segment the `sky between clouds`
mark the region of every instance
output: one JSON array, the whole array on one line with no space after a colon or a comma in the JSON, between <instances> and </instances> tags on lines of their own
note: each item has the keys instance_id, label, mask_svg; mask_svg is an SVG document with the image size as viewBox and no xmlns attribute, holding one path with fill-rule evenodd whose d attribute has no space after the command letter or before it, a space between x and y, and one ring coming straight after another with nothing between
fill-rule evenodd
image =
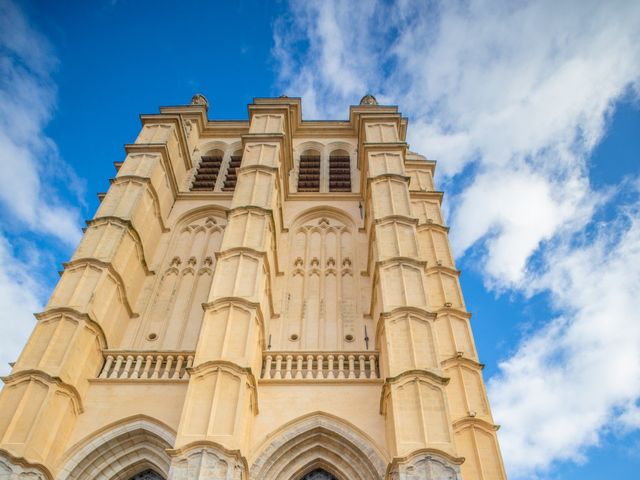
<instances>
[{"instance_id":1,"label":"sky between clouds","mask_svg":"<svg viewBox=\"0 0 640 480\"><path fill-rule=\"evenodd\" d=\"M590 180L591 154L605 134L616 103L622 98L636 99L640 90L640 3L627 1L521 2L335 2L291 2L289 11L274 22L272 51L281 92L303 97L305 118L344 118L345 105L354 104L369 90L382 103L398 104L410 120L410 148L438 161L439 187L447 192L446 208L454 251L462 265L482 272L486 287L498 295L547 293L558 316L541 319L504 358L496 375L488 379L489 393L510 478L531 478L548 474L555 461L579 461L610 429L635 430L640 426L640 327L634 301L640 292L640 181L634 173L617 184L596 188ZM58 65L49 42L30 26L17 6L0 0L0 166L14 174L0 177L0 323L22 326L6 329L0 361L13 360L17 348L31 329L31 313L40 310L49 290L35 266L47 253L31 240L31 234L47 236L63 245L75 245L79 239L83 182L59 156L55 143L44 132L56 109L56 87L52 77ZM22 240L8 233L13 230L25 231Z\"/></svg>"},{"instance_id":2,"label":"sky between clouds","mask_svg":"<svg viewBox=\"0 0 640 480\"><path fill-rule=\"evenodd\" d=\"M640 224L637 177L605 190L595 190L589 180L589 156L604 134L615 103L624 96L637 97L640 78L640 4L636 2L445 2L441 4L405 1L397 4L348 2L294 3L292 15L277 26L274 52L280 61L282 90L299 93L317 117L334 117L367 90L384 102L397 103L410 118L409 140L412 149L438 160L440 187L454 192L447 204L453 249L459 259L475 253L487 287L499 292L549 293L561 316L547 319L543 327L528 334L488 384L494 415L502 428L500 436L503 453L512 478L528 478L546 472L554 460L580 460L586 447L598 444L600 434L613 424L637 429L640 419L635 403L640 393L640 327L634 301L640 291ZM619 205L618 188L633 193L631 204ZM606 225L594 222L603 209L615 211Z\"/></svg>"}]
</instances>

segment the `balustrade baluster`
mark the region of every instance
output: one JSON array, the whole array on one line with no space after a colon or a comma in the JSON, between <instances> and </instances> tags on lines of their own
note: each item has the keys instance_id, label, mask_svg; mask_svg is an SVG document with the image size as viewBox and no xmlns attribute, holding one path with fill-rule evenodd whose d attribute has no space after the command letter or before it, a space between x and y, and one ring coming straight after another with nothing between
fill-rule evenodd
<instances>
[{"instance_id":1,"label":"balustrade baluster","mask_svg":"<svg viewBox=\"0 0 640 480\"><path fill-rule=\"evenodd\" d=\"M162 367L163 359L162 355L157 355L155 364L153 372L151 376L152 379L158 379L161 367Z\"/></svg>"},{"instance_id":2,"label":"balustrade baluster","mask_svg":"<svg viewBox=\"0 0 640 480\"><path fill-rule=\"evenodd\" d=\"M282 379L282 358L284 358L280 355L276 355L276 368L274 378L278 379Z\"/></svg>"},{"instance_id":3,"label":"balustrade baluster","mask_svg":"<svg viewBox=\"0 0 640 480\"><path fill-rule=\"evenodd\" d=\"M362 379L366 378L366 374L365 367L366 369L365 362L365 356L360 354L359 359L359 370L358 379Z\"/></svg>"},{"instance_id":4,"label":"balustrade baluster","mask_svg":"<svg viewBox=\"0 0 640 480\"><path fill-rule=\"evenodd\" d=\"M122 373L119 378L129 378L129 373L133 363L134 358L131 354L126 356L126 361L125 366Z\"/></svg>"},{"instance_id":5,"label":"balustrade baluster","mask_svg":"<svg viewBox=\"0 0 640 480\"><path fill-rule=\"evenodd\" d=\"M271 375L272 363L273 359L271 355L267 355L265 361L264 371L263 376L264 379L272 379Z\"/></svg>"},{"instance_id":6,"label":"balustrade baluster","mask_svg":"<svg viewBox=\"0 0 640 480\"><path fill-rule=\"evenodd\" d=\"M113 363L114 359L115 358L111 355L106 356L106 361L102 371L99 376L99 378L108 378L109 374L109 371Z\"/></svg>"},{"instance_id":7,"label":"balustrade baluster","mask_svg":"<svg viewBox=\"0 0 640 480\"><path fill-rule=\"evenodd\" d=\"M348 357L349 365L349 369L348 378L351 379L357 378L355 376L355 356L353 355L349 355Z\"/></svg>"},{"instance_id":8,"label":"balustrade baluster","mask_svg":"<svg viewBox=\"0 0 640 480\"><path fill-rule=\"evenodd\" d=\"M175 380L180 379L181 377L181 372L184 360L184 356L182 355L178 355L177 357L177 361L175 369L173 374L171 378Z\"/></svg>"},{"instance_id":9,"label":"balustrade baluster","mask_svg":"<svg viewBox=\"0 0 640 480\"><path fill-rule=\"evenodd\" d=\"M334 366L334 355L328 355L328 368L326 378L331 379L335 379Z\"/></svg>"},{"instance_id":10,"label":"balustrade baluster","mask_svg":"<svg viewBox=\"0 0 640 480\"><path fill-rule=\"evenodd\" d=\"M140 354L135 357L136 361L132 374L128 377L134 379L138 379L140 374L140 369L142 364L143 358Z\"/></svg>"},{"instance_id":11,"label":"balustrade baluster","mask_svg":"<svg viewBox=\"0 0 640 480\"><path fill-rule=\"evenodd\" d=\"M302 379L303 377L303 371L302 373L303 367L303 356L299 354L296 358L296 369L295 378L298 379Z\"/></svg>"},{"instance_id":12,"label":"balustrade baluster","mask_svg":"<svg viewBox=\"0 0 640 480\"><path fill-rule=\"evenodd\" d=\"M292 362L293 356L291 355L287 355L286 358L286 366L285 379L291 379L292 377Z\"/></svg>"},{"instance_id":13,"label":"balustrade baluster","mask_svg":"<svg viewBox=\"0 0 640 480\"><path fill-rule=\"evenodd\" d=\"M167 379L169 378L170 370L171 370L174 358L172 354L167 357L167 361L164 372L161 378L163 379Z\"/></svg>"},{"instance_id":14,"label":"balustrade baluster","mask_svg":"<svg viewBox=\"0 0 640 480\"><path fill-rule=\"evenodd\" d=\"M376 358L374 355L370 355L369 358L369 365L370 371L369 378L373 379L378 378L376 363Z\"/></svg>"},{"instance_id":15,"label":"balustrade baluster","mask_svg":"<svg viewBox=\"0 0 640 480\"><path fill-rule=\"evenodd\" d=\"M338 379L344 379L345 377L344 368L344 364L345 356L341 354L342 355L338 355Z\"/></svg>"},{"instance_id":16,"label":"balustrade baluster","mask_svg":"<svg viewBox=\"0 0 640 480\"><path fill-rule=\"evenodd\" d=\"M118 378L119 376L119 372L124 358L121 354L116 357L116 362L114 367L109 377L110 378Z\"/></svg>"},{"instance_id":17,"label":"balustrade baluster","mask_svg":"<svg viewBox=\"0 0 640 480\"><path fill-rule=\"evenodd\" d=\"M153 362L153 356L149 355L147 355L145 359L145 363L143 371L141 375L141 378L146 379L150 378L149 377L149 373Z\"/></svg>"},{"instance_id":18,"label":"balustrade baluster","mask_svg":"<svg viewBox=\"0 0 640 480\"><path fill-rule=\"evenodd\" d=\"M319 379L324 379L324 374L323 370L324 364L324 356L322 355L318 355L317 358L317 371L316 378Z\"/></svg>"},{"instance_id":19,"label":"balustrade baluster","mask_svg":"<svg viewBox=\"0 0 640 480\"><path fill-rule=\"evenodd\" d=\"M313 356L311 355L307 355L307 369L305 377L305 379L313 379Z\"/></svg>"}]
</instances>

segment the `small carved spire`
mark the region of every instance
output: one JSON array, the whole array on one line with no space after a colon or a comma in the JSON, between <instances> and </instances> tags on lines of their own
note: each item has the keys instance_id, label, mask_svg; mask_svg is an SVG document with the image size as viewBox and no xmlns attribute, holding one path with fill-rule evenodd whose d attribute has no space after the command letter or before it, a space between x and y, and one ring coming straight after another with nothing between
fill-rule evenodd
<instances>
[{"instance_id":1,"label":"small carved spire","mask_svg":"<svg viewBox=\"0 0 640 480\"><path fill-rule=\"evenodd\" d=\"M205 96L199 93L197 93L192 97L191 101L191 105L201 105L205 106L205 109L208 110L209 105L208 101Z\"/></svg>"},{"instance_id":2,"label":"small carved spire","mask_svg":"<svg viewBox=\"0 0 640 480\"><path fill-rule=\"evenodd\" d=\"M369 94L366 94L360 101L360 105L378 105L378 103L376 99L373 95Z\"/></svg>"}]
</instances>

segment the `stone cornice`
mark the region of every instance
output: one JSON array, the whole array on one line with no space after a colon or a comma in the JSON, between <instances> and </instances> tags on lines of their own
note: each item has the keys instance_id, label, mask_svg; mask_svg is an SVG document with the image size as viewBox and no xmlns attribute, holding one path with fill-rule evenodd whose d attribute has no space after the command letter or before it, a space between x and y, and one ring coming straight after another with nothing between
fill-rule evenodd
<instances>
[{"instance_id":1,"label":"stone cornice","mask_svg":"<svg viewBox=\"0 0 640 480\"><path fill-rule=\"evenodd\" d=\"M450 378L441 376L433 371L425 369L411 369L403 372L393 377L387 377L384 382L381 393L379 405L380 413L385 416L386 412L386 404L385 399L389 396L392 385L405 381L405 383L413 380L422 379L431 383L435 383L444 387L449 383Z\"/></svg>"},{"instance_id":2,"label":"stone cornice","mask_svg":"<svg viewBox=\"0 0 640 480\"><path fill-rule=\"evenodd\" d=\"M55 479L47 467L39 463L35 463L29 461L23 457L13 455L10 451L0 447L0 456L4 456L12 463L24 469L29 470L31 469L36 470L44 476L46 480L52 480ZM15 477L11 476L10 475L10 479ZM22 478L17 476L15 478Z\"/></svg>"},{"instance_id":3,"label":"stone cornice","mask_svg":"<svg viewBox=\"0 0 640 480\"><path fill-rule=\"evenodd\" d=\"M0 377L1 380L7 385L17 384L29 380L34 379L44 383L55 385L58 389L62 391L71 399L74 409L76 415L83 413L82 399L77 389L72 385L67 383L57 376L52 376L42 370L36 369L28 369L12 373L8 376Z\"/></svg>"},{"instance_id":4,"label":"stone cornice","mask_svg":"<svg viewBox=\"0 0 640 480\"><path fill-rule=\"evenodd\" d=\"M456 457L451 455L445 451L433 448L423 448L412 452L409 454L402 457L394 457L387 470L387 474L392 469L400 464L408 463L409 462L418 456L430 456L441 457L454 464L461 465L465 461L465 457Z\"/></svg>"},{"instance_id":5,"label":"stone cornice","mask_svg":"<svg viewBox=\"0 0 640 480\"><path fill-rule=\"evenodd\" d=\"M221 309L227 306L240 306L245 309L251 310L256 312L256 315L260 333L260 343L263 350L266 348L265 327L264 315L260 303L251 301L241 297L221 297L209 302L201 304L204 311Z\"/></svg>"},{"instance_id":6,"label":"stone cornice","mask_svg":"<svg viewBox=\"0 0 640 480\"><path fill-rule=\"evenodd\" d=\"M130 220L121 218L116 216L100 216L87 221L86 224L89 228L97 226L103 223L107 223L112 222L117 223L125 227L134 240L134 242L138 248L142 266L145 271L146 275L152 275L156 273L148 269L148 264L144 250L144 246L140 236L136 228L135 228Z\"/></svg>"},{"instance_id":7,"label":"stone cornice","mask_svg":"<svg viewBox=\"0 0 640 480\"><path fill-rule=\"evenodd\" d=\"M178 194L179 188L173 167L170 160L169 150L166 143L140 143L136 144L124 144L125 152L129 155L138 153L141 154L156 153L160 155L161 161L168 178L171 191L174 197ZM193 167L189 166L188 171Z\"/></svg>"},{"instance_id":8,"label":"stone cornice","mask_svg":"<svg viewBox=\"0 0 640 480\"><path fill-rule=\"evenodd\" d=\"M441 313L450 313L457 316L467 319L469 319L473 316L470 312L454 307L449 307L443 306L438 308L435 311L440 317Z\"/></svg>"},{"instance_id":9,"label":"stone cornice","mask_svg":"<svg viewBox=\"0 0 640 480\"><path fill-rule=\"evenodd\" d=\"M425 199L436 200L439 202L441 202L444 196L444 192L440 191L409 190L409 195L411 199Z\"/></svg>"},{"instance_id":10,"label":"stone cornice","mask_svg":"<svg viewBox=\"0 0 640 480\"><path fill-rule=\"evenodd\" d=\"M143 114L139 117L144 127L147 123L165 123L169 122L172 123L176 126L175 130L178 147L181 151L186 172L193 167L188 149L186 136L183 127L180 116L164 113L158 114ZM149 146L154 144L145 144ZM125 146L126 149L129 146ZM175 176L173 180L175 181Z\"/></svg>"},{"instance_id":11,"label":"stone cornice","mask_svg":"<svg viewBox=\"0 0 640 480\"><path fill-rule=\"evenodd\" d=\"M253 408L255 416L259 413L257 384L256 379L252 372L250 367L245 367L231 361L225 360L209 360L202 363L186 369L191 378L204 376L209 373L213 373L219 371L225 371L239 377L245 376L246 379L251 391L253 399Z\"/></svg>"},{"instance_id":12,"label":"stone cornice","mask_svg":"<svg viewBox=\"0 0 640 480\"><path fill-rule=\"evenodd\" d=\"M454 356L446 359L441 362L443 368L459 366L464 365L471 368L479 370L483 370L485 366L484 364L480 363L473 359L459 355Z\"/></svg>"},{"instance_id":13,"label":"stone cornice","mask_svg":"<svg viewBox=\"0 0 640 480\"><path fill-rule=\"evenodd\" d=\"M232 200L234 192L205 191L180 191L175 199L179 200Z\"/></svg>"},{"instance_id":14,"label":"stone cornice","mask_svg":"<svg viewBox=\"0 0 640 480\"><path fill-rule=\"evenodd\" d=\"M396 173L382 173L377 175L366 177L367 184L376 183L385 180L395 180L400 181L407 184L407 186L411 179L411 177L409 176Z\"/></svg>"},{"instance_id":15,"label":"stone cornice","mask_svg":"<svg viewBox=\"0 0 640 480\"><path fill-rule=\"evenodd\" d=\"M67 268L71 269L80 265L92 265L107 269L108 273L112 275L121 291L120 293L122 297L123 303L130 317L134 318L139 316L138 313L134 312L130 304L125 284L121 276L114 267L112 263L89 257L73 259L72 261L63 263L66 272Z\"/></svg>"},{"instance_id":16,"label":"stone cornice","mask_svg":"<svg viewBox=\"0 0 640 480\"><path fill-rule=\"evenodd\" d=\"M96 334L100 344L100 348L103 350L108 349L108 343L106 335L101 325L95 320L91 316L88 312L81 312L71 307L54 307L39 313L34 314L34 315L38 321L45 322L59 316L69 316L75 318L75 319L84 321Z\"/></svg>"},{"instance_id":17,"label":"stone cornice","mask_svg":"<svg viewBox=\"0 0 640 480\"><path fill-rule=\"evenodd\" d=\"M159 220L161 229L164 233L170 231L166 226L163 217L162 209L161 208L159 198L154 186L149 177L144 177L133 175L122 175L109 180L112 185L117 185L123 183L132 182L146 185L149 189L156 211L156 217Z\"/></svg>"},{"instance_id":18,"label":"stone cornice","mask_svg":"<svg viewBox=\"0 0 640 480\"><path fill-rule=\"evenodd\" d=\"M378 322L376 322L375 335L375 342L376 348L380 349L381 339L385 329L385 320L411 315L419 317L426 321L434 321L438 317L436 313L418 307L410 306L402 306L386 312L381 312L379 318Z\"/></svg>"},{"instance_id":19,"label":"stone cornice","mask_svg":"<svg viewBox=\"0 0 640 480\"><path fill-rule=\"evenodd\" d=\"M216 451L221 452L226 456L231 458L240 463L244 466L243 478L246 478L246 474L249 469L248 463L245 457L241 454L240 450L231 450L216 442L208 440L197 440L174 449L167 449L167 454L173 458L179 458L186 455L195 450L203 449L212 449Z\"/></svg>"},{"instance_id":20,"label":"stone cornice","mask_svg":"<svg viewBox=\"0 0 640 480\"><path fill-rule=\"evenodd\" d=\"M416 227L417 231L426 230L437 230L448 234L450 229L446 226L439 224L431 222L432 223L418 223Z\"/></svg>"},{"instance_id":21,"label":"stone cornice","mask_svg":"<svg viewBox=\"0 0 640 480\"><path fill-rule=\"evenodd\" d=\"M452 425L455 431L459 431L467 426L474 426L490 432L494 432L500 429L500 425L493 424L477 417L468 416L454 421Z\"/></svg>"}]
</instances>

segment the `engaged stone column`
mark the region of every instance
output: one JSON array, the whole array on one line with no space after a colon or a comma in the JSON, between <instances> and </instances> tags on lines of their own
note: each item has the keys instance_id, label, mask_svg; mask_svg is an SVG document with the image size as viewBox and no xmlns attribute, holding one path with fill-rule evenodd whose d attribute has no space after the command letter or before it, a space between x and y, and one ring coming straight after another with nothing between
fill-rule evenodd
<instances>
[{"instance_id":1,"label":"engaged stone column","mask_svg":"<svg viewBox=\"0 0 640 480\"><path fill-rule=\"evenodd\" d=\"M399 136L401 118L397 114L375 115L368 116L365 110L362 115L361 154L365 156L368 183L367 228L374 230L371 257L377 259L374 266L375 285L373 315L378 319L377 344L381 350L381 370L385 378L380 409L388 425L388 447L394 458L392 466L393 478L422 480L443 478L460 480L458 464L463 461L456 456L452 427L447 411L446 385L449 380L442 375L437 356L434 329L435 315L431 308L427 262L420 257L416 228L418 221L413 215L408 187L410 179L406 174L404 164L406 145ZM423 456L426 451L434 452L438 456L427 457Z\"/></svg>"},{"instance_id":2,"label":"engaged stone column","mask_svg":"<svg viewBox=\"0 0 640 480\"><path fill-rule=\"evenodd\" d=\"M204 306L205 312L177 438L177 447L171 469L170 479L227 480L240 479L246 464L244 457L248 444L253 418L258 412L256 379L260 374L265 343L264 319L269 317L272 310L271 286L275 273L274 245L276 232L274 212L278 207L281 184L279 169L284 137L285 120L288 106L279 105L267 108L250 106L251 116L249 133L243 136L244 148L242 163L237 170L237 183L218 259L208 303Z\"/></svg>"}]
</instances>

